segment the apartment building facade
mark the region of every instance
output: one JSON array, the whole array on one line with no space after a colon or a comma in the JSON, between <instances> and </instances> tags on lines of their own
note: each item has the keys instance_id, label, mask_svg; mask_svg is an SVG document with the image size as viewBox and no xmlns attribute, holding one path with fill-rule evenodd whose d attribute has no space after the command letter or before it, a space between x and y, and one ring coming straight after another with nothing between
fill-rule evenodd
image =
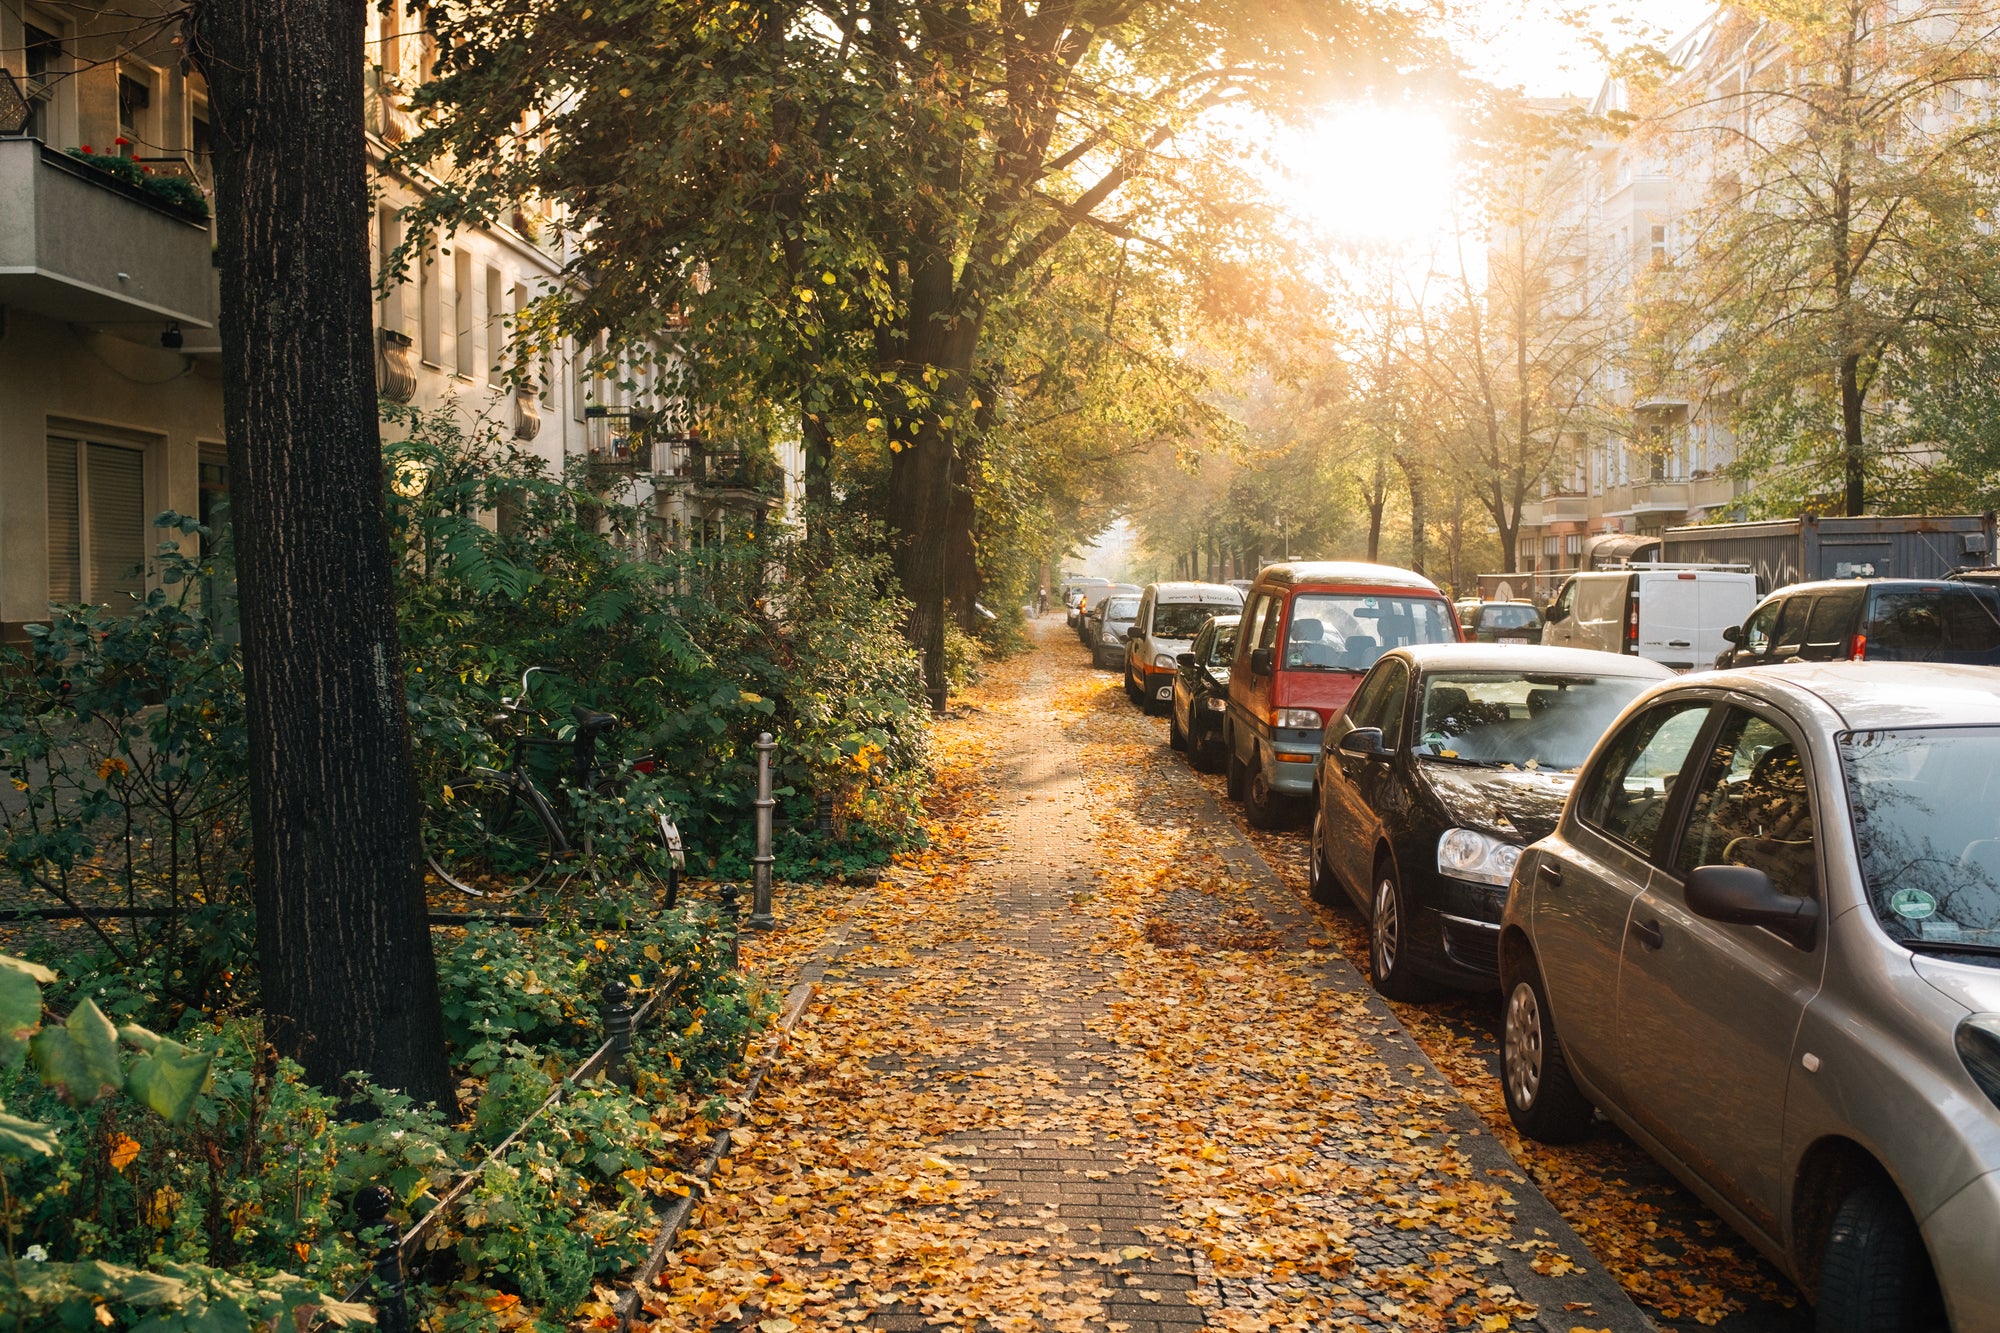
<instances>
[{"instance_id":1,"label":"apartment building facade","mask_svg":"<svg viewBox=\"0 0 2000 1333\"><path fill-rule=\"evenodd\" d=\"M164 510L207 517L229 489L222 423L218 290L207 196L213 135L203 80L182 62L176 11L164 2L152 19L127 7L34 4L0 7L0 371L0 637L17 638L56 601L131 605L158 539L151 519ZM662 430L664 385L589 371L590 358L571 346L546 359L529 387L517 388L505 365L510 318L560 277L565 257L549 208L530 203L501 224L444 237L377 300L377 385L384 399L490 422L555 470L581 457L596 488L651 519L633 541L699 543L767 522L799 502L803 459L795 439L776 442L777 465L747 476L743 453L697 444L688 429ZM403 95L429 74L435 47L410 8L369 6L367 125L378 196L370 243L377 277L402 241L400 210L423 196L425 180L387 166L390 149L413 131Z\"/></svg>"},{"instance_id":2,"label":"apartment building facade","mask_svg":"<svg viewBox=\"0 0 2000 1333\"><path fill-rule=\"evenodd\" d=\"M1602 137L1578 151L1568 205L1583 239L1583 262L1593 277L1591 299L1601 313L1603 350L1594 367L1591 408L1562 439L1538 497L1523 506L1515 563L1539 593L1551 589L1564 572L1578 568L1607 536L1660 534L1668 527L1731 514L1740 504L1746 485L1726 472L1736 453L1724 405L1701 391L1638 392L1630 368L1646 274L1672 261L1684 242L1683 221L1702 201L1724 164L1707 152L1708 138L1634 134ZM1669 55L1689 79L1721 86L1759 57L1751 48L1723 49L1727 12L1719 11L1678 44ZM1589 110L1600 120L1631 119L1635 113L1627 84L1615 78L1604 84Z\"/></svg>"}]
</instances>

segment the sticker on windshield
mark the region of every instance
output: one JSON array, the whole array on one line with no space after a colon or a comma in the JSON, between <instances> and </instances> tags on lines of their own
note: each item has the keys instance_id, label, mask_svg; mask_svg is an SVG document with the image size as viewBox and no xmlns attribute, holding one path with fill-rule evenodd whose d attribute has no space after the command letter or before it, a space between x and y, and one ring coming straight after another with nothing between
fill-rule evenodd
<instances>
[{"instance_id":1,"label":"sticker on windshield","mask_svg":"<svg viewBox=\"0 0 2000 1333\"><path fill-rule=\"evenodd\" d=\"M1921 889L1907 888L1896 892L1890 899L1889 906L1894 913L1907 920L1920 921L1933 916L1937 909L1937 899Z\"/></svg>"}]
</instances>

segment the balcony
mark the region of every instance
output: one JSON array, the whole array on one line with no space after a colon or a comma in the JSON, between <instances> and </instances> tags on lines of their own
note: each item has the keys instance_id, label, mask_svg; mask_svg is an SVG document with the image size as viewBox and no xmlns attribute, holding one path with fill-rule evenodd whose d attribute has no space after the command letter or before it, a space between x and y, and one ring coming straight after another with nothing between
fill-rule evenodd
<instances>
[{"instance_id":1,"label":"balcony","mask_svg":"<svg viewBox=\"0 0 2000 1333\"><path fill-rule=\"evenodd\" d=\"M0 138L0 304L70 323L94 326L141 324L160 329L170 320L192 329L210 329L216 321L217 290L209 228L139 191L28 138Z\"/></svg>"},{"instance_id":2,"label":"balcony","mask_svg":"<svg viewBox=\"0 0 2000 1333\"><path fill-rule=\"evenodd\" d=\"M1580 493L1546 495L1529 507L1538 509L1538 522L1542 524L1579 523L1587 521L1589 514L1589 497Z\"/></svg>"},{"instance_id":3,"label":"balcony","mask_svg":"<svg viewBox=\"0 0 2000 1333\"><path fill-rule=\"evenodd\" d=\"M1661 513L1685 513L1688 507L1688 484L1684 481L1657 480L1632 484L1630 512L1634 515Z\"/></svg>"}]
</instances>

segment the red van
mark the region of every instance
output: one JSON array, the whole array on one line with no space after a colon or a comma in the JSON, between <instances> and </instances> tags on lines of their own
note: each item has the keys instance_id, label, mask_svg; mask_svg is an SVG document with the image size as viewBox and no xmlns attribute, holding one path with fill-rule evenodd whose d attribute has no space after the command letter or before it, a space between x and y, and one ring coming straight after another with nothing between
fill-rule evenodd
<instances>
[{"instance_id":1,"label":"red van","mask_svg":"<svg viewBox=\"0 0 2000 1333\"><path fill-rule=\"evenodd\" d=\"M1271 828L1287 820L1297 800L1311 795L1325 725L1346 705L1362 677L1386 650L1418 644L1458 642L1462 631L1452 605L1432 582L1407 570L1359 561L1276 564L1262 569L1246 597L1230 679L1225 738L1229 795L1244 802L1253 825Z\"/></svg>"}]
</instances>

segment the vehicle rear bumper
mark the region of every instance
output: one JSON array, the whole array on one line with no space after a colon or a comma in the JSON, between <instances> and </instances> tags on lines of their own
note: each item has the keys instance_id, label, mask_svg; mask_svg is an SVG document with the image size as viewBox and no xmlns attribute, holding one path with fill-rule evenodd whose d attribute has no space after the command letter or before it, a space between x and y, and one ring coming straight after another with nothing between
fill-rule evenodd
<instances>
[{"instance_id":1,"label":"vehicle rear bumper","mask_svg":"<svg viewBox=\"0 0 2000 1333\"><path fill-rule=\"evenodd\" d=\"M1310 741L1283 739L1268 741L1264 747L1264 776L1271 790L1282 795L1306 798L1313 792L1320 752L1320 742L1316 732Z\"/></svg>"}]
</instances>

